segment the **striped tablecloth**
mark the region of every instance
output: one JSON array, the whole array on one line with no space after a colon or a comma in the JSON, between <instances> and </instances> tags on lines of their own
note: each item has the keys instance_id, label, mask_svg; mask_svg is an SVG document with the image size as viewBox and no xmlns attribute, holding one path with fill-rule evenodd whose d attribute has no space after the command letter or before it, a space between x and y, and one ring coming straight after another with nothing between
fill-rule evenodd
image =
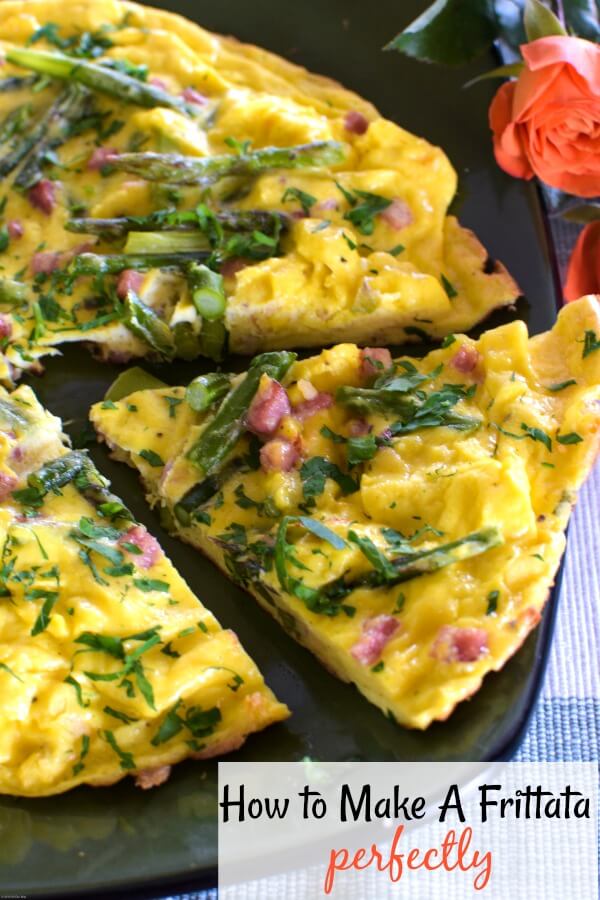
<instances>
[{"instance_id":1,"label":"striped tablecloth","mask_svg":"<svg viewBox=\"0 0 600 900\"><path fill-rule=\"evenodd\" d=\"M595 760L600 759L600 527L600 461L583 489L571 522L555 637L541 695L525 739L515 758L522 761ZM563 275L578 229L559 221L553 225L554 238ZM281 892L269 893L269 900L303 900L302 872L281 878ZM217 900L216 889L167 899L172 900ZM256 885L248 886L248 900L268 900L256 894Z\"/></svg>"}]
</instances>

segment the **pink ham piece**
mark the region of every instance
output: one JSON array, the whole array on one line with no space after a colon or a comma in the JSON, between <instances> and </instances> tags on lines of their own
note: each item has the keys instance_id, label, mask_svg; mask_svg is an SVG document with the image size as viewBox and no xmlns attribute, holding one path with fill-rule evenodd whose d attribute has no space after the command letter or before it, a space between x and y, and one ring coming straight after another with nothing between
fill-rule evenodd
<instances>
[{"instance_id":1,"label":"pink ham piece","mask_svg":"<svg viewBox=\"0 0 600 900\"><path fill-rule=\"evenodd\" d=\"M399 628L399 622L392 616L383 614L367 620L363 624L363 635L358 642L353 645L350 651L351 655L359 662L364 665L373 665L380 656L385 647Z\"/></svg>"},{"instance_id":2,"label":"pink ham piece","mask_svg":"<svg viewBox=\"0 0 600 900\"><path fill-rule=\"evenodd\" d=\"M31 205L45 214L50 215L54 209L56 204L55 189L55 183L47 179L41 179L28 191L28 198Z\"/></svg>"},{"instance_id":3,"label":"pink ham piece","mask_svg":"<svg viewBox=\"0 0 600 900\"><path fill-rule=\"evenodd\" d=\"M299 454L298 450L294 444L286 440L280 439L273 439L264 444L261 448L260 453L260 461L262 469L267 472L272 471L281 471L286 472L291 470L299 459Z\"/></svg>"},{"instance_id":4,"label":"pink ham piece","mask_svg":"<svg viewBox=\"0 0 600 900\"><path fill-rule=\"evenodd\" d=\"M149 77L148 83L157 88L165 91L169 90L166 82L162 79L155 76Z\"/></svg>"},{"instance_id":5,"label":"pink ham piece","mask_svg":"<svg viewBox=\"0 0 600 900\"><path fill-rule=\"evenodd\" d=\"M400 230L413 223L413 217L411 209L405 201L398 199L394 199L388 207L380 213L380 218L394 230Z\"/></svg>"},{"instance_id":6,"label":"pink ham piece","mask_svg":"<svg viewBox=\"0 0 600 900\"><path fill-rule=\"evenodd\" d=\"M134 545L141 551L141 554L135 554L135 562L137 566L146 569L152 567L163 555L162 550L158 542L146 529L143 525L136 525L130 529L119 538L118 544L128 543ZM131 552L125 548L126 552Z\"/></svg>"},{"instance_id":7,"label":"pink ham piece","mask_svg":"<svg viewBox=\"0 0 600 900\"><path fill-rule=\"evenodd\" d=\"M0 339L4 339L9 337L12 333L12 320L10 316L5 314L0 314Z\"/></svg>"},{"instance_id":8,"label":"pink ham piece","mask_svg":"<svg viewBox=\"0 0 600 900\"><path fill-rule=\"evenodd\" d=\"M44 251L33 254L30 265L31 270L34 275L42 274L46 275L50 274L60 267L61 263L61 253L50 251Z\"/></svg>"},{"instance_id":9,"label":"pink ham piece","mask_svg":"<svg viewBox=\"0 0 600 900\"><path fill-rule=\"evenodd\" d=\"M87 164L88 170L98 171L118 158L119 153L115 148L107 147L97 147L90 157Z\"/></svg>"},{"instance_id":10,"label":"pink ham piece","mask_svg":"<svg viewBox=\"0 0 600 900\"><path fill-rule=\"evenodd\" d=\"M117 284L116 288L118 297L121 299L125 299L129 290L138 293L144 280L144 275L132 269L125 269L120 274L117 280Z\"/></svg>"},{"instance_id":11,"label":"pink ham piece","mask_svg":"<svg viewBox=\"0 0 600 900\"><path fill-rule=\"evenodd\" d=\"M24 228L22 224L19 220L10 220L7 224L7 230L9 235L11 239L15 240L21 238L24 233Z\"/></svg>"},{"instance_id":12,"label":"pink ham piece","mask_svg":"<svg viewBox=\"0 0 600 900\"><path fill-rule=\"evenodd\" d=\"M260 437L270 437L277 430L282 418L290 413L291 409L290 402L286 391L280 383L273 379L263 377L260 386L251 403L246 416L246 425L247 429Z\"/></svg>"},{"instance_id":13,"label":"pink ham piece","mask_svg":"<svg viewBox=\"0 0 600 900\"><path fill-rule=\"evenodd\" d=\"M15 487L19 479L14 475L7 472L0 472L0 502L7 498Z\"/></svg>"},{"instance_id":14,"label":"pink ham piece","mask_svg":"<svg viewBox=\"0 0 600 900\"><path fill-rule=\"evenodd\" d=\"M390 369L392 365L392 359L390 351L386 348L371 348L367 347L361 350L361 363L360 374L365 379L371 379L384 373L384 371Z\"/></svg>"},{"instance_id":15,"label":"pink ham piece","mask_svg":"<svg viewBox=\"0 0 600 900\"><path fill-rule=\"evenodd\" d=\"M487 632L483 629L471 627L446 626L441 627L431 649L430 655L435 659L446 663L457 662L475 662L488 652L489 648Z\"/></svg>"},{"instance_id":16,"label":"pink ham piece","mask_svg":"<svg viewBox=\"0 0 600 900\"><path fill-rule=\"evenodd\" d=\"M232 278L240 271L247 267L248 263L240 257L232 257L224 262L221 266L220 271L221 275L225 278Z\"/></svg>"},{"instance_id":17,"label":"pink ham piece","mask_svg":"<svg viewBox=\"0 0 600 900\"><path fill-rule=\"evenodd\" d=\"M372 427L365 419L353 419L348 422L348 428L349 434L353 437L365 436L370 433Z\"/></svg>"},{"instance_id":18,"label":"pink ham piece","mask_svg":"<svg viewBox=\"0 0 600 900\"><path fill-rule=\"evenodd\" d=\"M167 781L171 772L171 766L165 765L155 768L142 770L137 775L135 781L136 786L144 790L152 788L160 785Z\"/></svg>"},{"instance_id":19,"label":"pink ham piece","mask_svg":"<svg viewBox=\"0 0 600 900\"><path fill-rule=\"evenodd\" d=\"M351 110L346 113L344 120L344 126L347 131L354 134L359 135L365 134L369 126L369 122L365 116L360 112L355 110Z\"/></svg>"},{"instance_id":20,"label":"pink ham piece","mask_svg":"<svg viewBox=\"0 0 600 900\"><path fill-rule=\"evenodd\" d=\"M294 406L292 411L294 416L299 420L303 421L311 417L317 413L330 407L334 403L334 398L330 393L320 392L310 399L305 400Z\"/></svg>"},{"instance_id":21,"label":"pink ham piece","mask_svg":"<svg viewBox=\"0 0 600 900\"><path fill-rule=\"evenodd\" d=\"M208 102L207 98L196 90L194 88L188 87L182 91L181 96L185 101L199 106L205 106Z\"/></svg>"},{"instance_id":22,"label":"pink ham piece","mask_svg":"<svg viewBox=\"0 0 600 900\"><path fill-rule=\"evenodd\" d=\"M461 373L468 374L472 373L477 367L481 359L480 355L474 347L468 344L463 344L450 361L450 364Z\"/></svg>"}]
</instances>

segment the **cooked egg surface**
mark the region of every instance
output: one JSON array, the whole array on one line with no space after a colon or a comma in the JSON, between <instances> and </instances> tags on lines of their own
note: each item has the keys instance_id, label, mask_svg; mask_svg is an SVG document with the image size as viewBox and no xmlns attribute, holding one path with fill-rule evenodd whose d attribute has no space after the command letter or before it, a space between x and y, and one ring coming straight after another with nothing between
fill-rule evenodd
<instances>
[{"instance_id":1,"label":"cooked egg surface","mask_svg":"<svg viewBox=\"0 0 600 900\"><path fill-rule=\"evenodd\" d=\"M82 253L121 254L125 239L68 230L70 220L83 217L101 219L146 215L159 210L193 213L200 203L217 213L270 211L285 214L285 228L277 247L260 238L228 246L213 265L223 273L226 298L224 321L232 351L247 353L288 346L313 346L342 339L375 344L413 339L424 330L434 338L469 328L496 308L513 302L519 291L501 264L492 266L476 238L445 213L456 191L456 174L442 151L381 117L369 103L343 88L263 50L214 35L176 15L134 4L104 0L51 2L6 0L0 6L0 50L5 54L16 48L55 53L116 71L188 104L185 110L128 103L91 88L86 109L72 121L46 120L65 90L65 82L10 63L3 65L0 89L0 264L2 304L0 377L6 382L64 341L91 341L101 356L119 360L164 352L192 355L198 352L197 338L207 325L194 307L187 281L178 269L144 267L143 277L129 283L159 321L149 328L132 321L122 303L127 284L115 274L74 277L65 274ZM336 165L281 169L227 178L212 185L174 186L115 170L114 155L129 152L176 153L198 158L316 142L339 141L344 159Z\"/></svg>"},{"instance_id":2,"label":"cooked egg surface","mask_svg":"<svg viewBox=\"0 0 600 900\"><path fill-rule=\"evenodd\" d=\"M341 344L314 357L292 363L279 381L263 371L225 458L216 459L233 426L226 417L260 368L282 360L274 354L257 357L247 375L232 379L228 392L205 413L191 409L192 389L143 389L117 402L93 406L92 423L117 456L140 471L151 503L164 507L175 533L204 552L341 678L354 682L367 698L404 725L422 729L446 716L479 688L486 673L500 669L539 621L565 546L564 531L578 490L597 454L600 417L600 303L590 296L563 308L552 331L530 338L520 320L485 333L477 342L458 334L422 360L391 360L388 351ZM169 396L185 401L170 411ZM148 463L150 452L158 454L160 465Z\"/></svg>"},{"instance_id":3,"label":"cooked egg surface","mask_svg":"<svg viewBox=\"0 0 600 900\"><path fill-rule=\"evenodd\" d=\"M39 797L61 792L80 784L107 785L131 773L142 788L166 781L171 765L189 757L200 759L237 749L249 734L286 717L288 712L265 685L261 675L232 632L221 628L212 614L204 608L166 558L156 540L130 516L85 454L67 450L60 421L42 408L30 388L21 386L11 394L0 392L0 538L2 549L0 584L0 793Z\"/></svg>"}]
</instances>

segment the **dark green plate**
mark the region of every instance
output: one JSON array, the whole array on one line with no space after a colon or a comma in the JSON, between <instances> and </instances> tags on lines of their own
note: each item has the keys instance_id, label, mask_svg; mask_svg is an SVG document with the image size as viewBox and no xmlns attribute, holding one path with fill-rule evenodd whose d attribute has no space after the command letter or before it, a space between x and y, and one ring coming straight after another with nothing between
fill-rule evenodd
<instances>
[{"instance_id":1,"label":"dark green plate","mask_svg":"<svg viewBox=\"0 0 600 900\"><path fill-rule=\"evenodd\" d=\"M368 3L345 0L300 0L295 4L264 0L175 1L162 4L214 29L266 47L339 81L376 103L382 113L446 149L461 177L457 209L464 224L473 228L494 256L504 261L524 291L518 311L535 333L551 326L556 316L557 289L556 272L541 202L534 186L506 177L494 164L486 114L493 88L484 83L467 90L461 86L480 69L453 71L414 63L394 53L382 53L381 46L426 5L424 0L380 0ZM296 760L308 755L319 760L483 760L509 757L519 744L537 695L550 642L557 595L555 590L542 624L500 674L489 676L475 699L462 704L447 723L434 725L423 734L396 727L352 688L336 680L307 652L292 641L246 594L232 585L201 556L167 536L145 504L134 472L110 462L100 447L91 451L102 471L112 478L115 490L160 539L174 563L223 624L234 629L263 672L268 683L293 712L292 719L251 738L235 758L249 760ZM105 897L110 892L194 888L216 877L216 764L185 763L177 767L165 787L143 793L128 782L106 790L81 788L63 796L33 801L5 798L0 801L0 894L65 897L89 891ZM82 430L90 404L100 399L119 369L94 362L83 348L69 348L62 359L50 360L45 377L30 380L44 405L65 420L72 435ZM161 378L177 385L203 369L195 363L156 370Z\"/></svg>"}]
</instances>

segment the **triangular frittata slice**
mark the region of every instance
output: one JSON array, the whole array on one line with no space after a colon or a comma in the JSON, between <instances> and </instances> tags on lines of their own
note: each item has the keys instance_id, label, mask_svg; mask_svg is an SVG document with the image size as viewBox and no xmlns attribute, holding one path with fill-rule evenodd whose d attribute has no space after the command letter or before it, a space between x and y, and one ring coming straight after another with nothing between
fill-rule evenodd
<instances>
[{"instance_id":1,"label":"triangular frittata slice","mask_svg":"<svg viewBox=\"0 0 600 900\"><path fill-rule=\"evenodd\" d=\"M405 725L422 728L449 715L457 703L475 693L487 672L500 669L538 622L565 547L565 528L579 487L590 470L597 451L600 416L600 303L590 296L563 308L552 331L530 338L521 320L485 333L478 341L457 335L422 360L392 359L387 351L342 344L306 360L294 361L291 354L263 354L242 377L204 376L188 387L141 390L124 399L95 405L91 421L117 457L139 469L151 503L164 507L174 532L206 553L341 678L354 682L367 698Z\"/></svg>"},{"instance_id":2,"label":"triangular frittata slice","mask_svg":"<svg viewBox=\"0 0 600 900\"><path fill-rule=\"evenodd\" d=\"M7 382L67 341L88 341L102 359L217 355L227 339L232 351L249 354L268 349L349 340L370 344L442 337L452 330L467 330L497 308L513 304L520 291L502 265L491 259L474 235L447 212L457 188L457 174L443 151L379 115L368 101L275 55L208 32L176 15L132 3L71 0L5 0L0 6L0 50L4 62L0 90L0 302L0 379ZM214 275L206 298L198 300L198 285L189 260L207 264ZM213 166L207 175L194 167ZM215 307L214 283L221 302Z\"/></svg>"},{"instance_id":3,"label":"triangular frittata slice","mask_svg":"<svg viewBox=\"0 0 600 900\"><path fill-rule=\"evenodd\" d=\"M261 674L231 631L222 629L212 614L200 603L166 557L157 542L108 489L108 484L85 454L67 449L59 420L44 410L29 387L21 386L11 394L0 389L0 544L3 548L0 575L0 793L31 796L55 794L80 784L107 785L131 773L142 788L161 783L168 777L171 765L189 757L202 759L237 749L248 735L286 717L288 712L265 685Z\"/></svg>"}]
</instances>

